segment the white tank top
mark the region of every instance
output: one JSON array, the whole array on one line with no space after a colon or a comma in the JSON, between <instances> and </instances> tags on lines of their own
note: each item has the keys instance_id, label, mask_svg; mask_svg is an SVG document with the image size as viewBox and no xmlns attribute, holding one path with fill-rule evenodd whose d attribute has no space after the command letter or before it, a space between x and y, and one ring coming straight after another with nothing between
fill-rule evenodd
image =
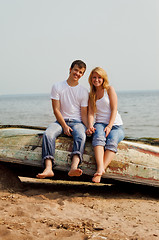
<instances>
[{"instance_id":1,"label":"white tank top","mask_svg":"<svg viewBox=\"0 0 159 240\"><path fill-rule=\"evenodd\" d=\"M110 102L109 97L106 90L104 91L104 95L100 100L99 98L96 102L96 109L97 107L96 116L96 122L101 122L107 124L109 124L110 117L111 113ZM123 125L123 122L120 115L117 110L117 114L113 125Z\"/></svg>"}]
</instances>

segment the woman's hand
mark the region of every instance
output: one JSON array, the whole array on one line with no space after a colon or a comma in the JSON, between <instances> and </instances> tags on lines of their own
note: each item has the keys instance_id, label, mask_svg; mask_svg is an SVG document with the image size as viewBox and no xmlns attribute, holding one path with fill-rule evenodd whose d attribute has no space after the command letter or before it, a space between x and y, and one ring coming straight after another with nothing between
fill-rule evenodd
<instances>
[{"instance_id":1,"label":"woman's hand","mask_svg":"<svg viewBox=\"0 0 159 240\"><path fill-rule=\"evenodd\" d=\"M104 130L106 133L106 138L108 136L111 130L111 128L108 124Z\"/></svg>"},{"instance_id":2,"label":"woman's hand","mask_svg":"<svg viewBox=\"0 0 159 240\"><path fill-rule=\"evenodd\" d=\"M87 135L91 135L95 132L96 128L92 127L91 127L87 129L86 132Z\"/></svg>"}]
</instances>

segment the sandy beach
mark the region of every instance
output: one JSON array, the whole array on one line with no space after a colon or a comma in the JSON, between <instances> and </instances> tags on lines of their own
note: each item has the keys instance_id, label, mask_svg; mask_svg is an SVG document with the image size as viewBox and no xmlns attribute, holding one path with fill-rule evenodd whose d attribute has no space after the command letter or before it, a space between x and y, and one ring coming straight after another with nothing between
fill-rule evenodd
<instances>
[{"instance_id":1,"label":"sandy beach","mask_svg":"<svg viewBox=\"0 0 159 240\"><path fill-rule=\"evenodd\" d=\"M3 177L1 171L0 198L0 239L5 240L17 239L18 240L35 240L39 239L48 240L64 240L71 239L84 240L89 239L126 240L155 240L159 239L159 189L157 188L126 183L106 184L99 184L53 180L44 180L20 177L20 180L11 176L10 182Z\"/></svg>"}]
</instances>

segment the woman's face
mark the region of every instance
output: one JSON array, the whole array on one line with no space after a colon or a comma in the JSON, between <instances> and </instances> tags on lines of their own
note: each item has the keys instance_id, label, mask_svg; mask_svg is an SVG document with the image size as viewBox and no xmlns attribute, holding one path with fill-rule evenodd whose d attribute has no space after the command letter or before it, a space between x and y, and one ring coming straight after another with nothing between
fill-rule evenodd
<instances>
[{"instance_id":1,"label":"woman's face","mask_svg":"<svg viewBox=\"0 0 159 240\"><path fill-rule=\"evenodd\" d=\"M102 86L103 82L103 78L97 73L95 71L92 75L92 83L95 87L99 87Z\"/></svg>"}]
</instances>

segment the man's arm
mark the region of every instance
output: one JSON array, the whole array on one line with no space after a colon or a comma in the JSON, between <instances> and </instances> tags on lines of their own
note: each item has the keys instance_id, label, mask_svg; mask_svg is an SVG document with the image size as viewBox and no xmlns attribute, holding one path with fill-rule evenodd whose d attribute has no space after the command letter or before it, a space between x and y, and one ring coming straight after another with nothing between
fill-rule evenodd
<instances>
[{"instance_id":1,"label":"man's arm","mask_svg":"<svg viewBox=\"0 0 159 240\"><path fill-rule=\"evenodd\" d=\"M81 107L81 117L82 121L87 128L88 123L87 122L88 108L89 107Z\"/></svg>"},{"instance_id":2,"label":"man's arm","mask_svg":"<svg viewBox=\"0 0 159 240\"><path fill-rule=\"evenodd\" d=\"M62 127L64 131L64 135L65 134L69 136L71 136L71 132L73 131L66 123L60 111L60 102L61 101L52 99L52 106L54 114L57 120L60 124Z\"/></svg>"}]
</instances>

